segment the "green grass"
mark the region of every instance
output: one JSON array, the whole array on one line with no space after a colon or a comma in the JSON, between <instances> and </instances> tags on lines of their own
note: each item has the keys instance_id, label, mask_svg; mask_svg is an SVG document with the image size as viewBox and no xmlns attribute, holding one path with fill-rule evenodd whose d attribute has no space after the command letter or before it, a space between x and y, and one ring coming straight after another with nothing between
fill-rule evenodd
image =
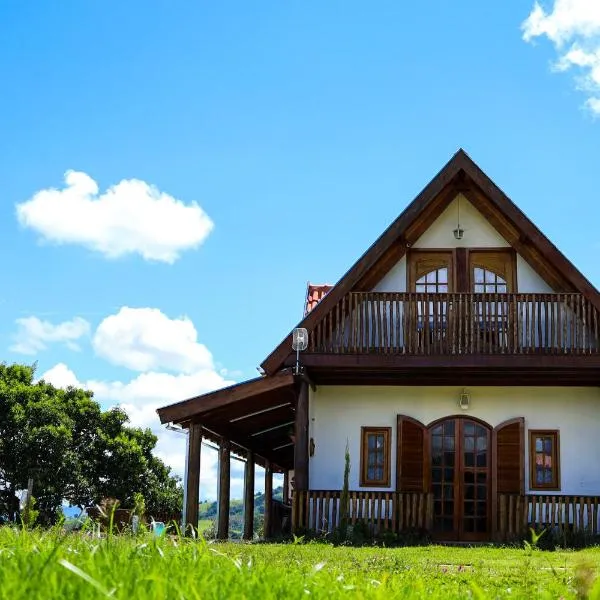
<instances>
[{"instance_id":1,"label":"green grass","mask_svg":"<svg viewBox=\"0 0 600 600\"><path fill-rule=\"evenodd\" d=\"M600 598L600 586L592 582L600 567L600 549L571 552L547 552L516 549L427 547L417 548L346 548L315 544L208 544L203 541L169 538L157 540L149 536L95 539L82 534L64 535L57 531L29 532L5 527L0 529L0 597L13 600L50 598L73 599L115 598L120 599L164 599L258 598L262 599L337 598L572 598L581 597Z\"/></svg>"}]
</instances>

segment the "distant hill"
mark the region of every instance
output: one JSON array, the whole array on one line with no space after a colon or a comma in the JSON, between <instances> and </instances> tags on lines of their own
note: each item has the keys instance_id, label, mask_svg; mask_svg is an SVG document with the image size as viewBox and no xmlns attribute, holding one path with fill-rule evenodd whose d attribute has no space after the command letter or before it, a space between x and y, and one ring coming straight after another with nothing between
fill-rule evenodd
<instances>
[{"instance_id":1,"label":"distant hill","mask_svg":"<svg viewBox=\"0 0 600 600\"><path fill-rule=\"evenodd\" d=\"M232 499L230 502L230 537L235 538L240 538L243 530L243 500L239 499ZM199 504L199 517L200 521L213 522L212 528L217 517L218 509L217 501L211 502L206 501ZM265 497L264 493L259 493L254 495L254 513L255 531L259 531L262 527L264 512ZM273 498L283 502L283 487L281 486L273 489ZM204 523L207 529L211 528L211 523Z\"/></svg>"}]
</instances>

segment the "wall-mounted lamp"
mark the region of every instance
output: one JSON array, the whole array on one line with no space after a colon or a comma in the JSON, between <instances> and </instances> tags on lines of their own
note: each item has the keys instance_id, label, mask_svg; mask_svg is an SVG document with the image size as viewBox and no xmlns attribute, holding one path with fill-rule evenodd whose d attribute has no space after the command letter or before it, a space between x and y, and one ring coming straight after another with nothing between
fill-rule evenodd
<instances>
[{"instance_id":1,"label":"wall-mounted lamp","mask_svg":"<svg viewBox=\"0 0 600 600\"><path fill-rule=\"evenodd\" d=\"M457 199L457 226L453 231L453 232L455 239L460 240L463 238L464 233L464 229L461 228L460 223L460 194Z\"/></svg>"},{"instance_id":2,"label":"wall-mounted lamp","mask_svg":"<svg viewBox=\"0 0 600 600\"><path fill-rule=\"evenodd\" d=\"M310 457L314 456L315 450L315 443L313 438L311 436L309 443L309 455Z\"/></svg>"},{"instance_id":3,"label":"wall-mounted lamp","mask_svg":"<svg viewBox=\"0 0 600 600\"><path fill-rule=\"evenodd\" d=\"M470 406L470 395L468 391L464 389L463 390L460 395L458 404L461 409L464 410L468 410Z\"/></svg>"}]
</instances>

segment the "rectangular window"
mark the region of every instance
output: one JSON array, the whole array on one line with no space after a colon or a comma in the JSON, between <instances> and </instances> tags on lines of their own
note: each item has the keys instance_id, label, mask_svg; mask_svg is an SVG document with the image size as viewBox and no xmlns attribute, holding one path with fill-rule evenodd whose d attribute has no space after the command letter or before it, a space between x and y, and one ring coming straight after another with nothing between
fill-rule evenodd
<instances>
[{"instance_id":1,"label":"rectangular window","mask_svg":"<svg viewBox=\"0 0 600 600\"><path fill-rule=\"evenodd\" d=\"M391 427L361 427L361 467L360 486L366 486L390 487L390 477Z\"/></svg>"},{"instance_id":2,"label":"rectangular window","mask_svg":"<svg viewBox=\"0 0 600 600\"><path fill-rule=\"evenodd\" d=\"M529 430L529 437L530 479L530 488L533 490L560 490L559 437L559 430Z\"/></svg>"}]
</instances>

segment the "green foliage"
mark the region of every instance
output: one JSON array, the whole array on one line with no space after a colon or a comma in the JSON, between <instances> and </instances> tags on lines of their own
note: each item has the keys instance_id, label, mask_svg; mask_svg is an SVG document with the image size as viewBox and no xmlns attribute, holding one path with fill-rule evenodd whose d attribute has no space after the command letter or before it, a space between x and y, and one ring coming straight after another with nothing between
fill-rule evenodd
<instances>
[{"instance_id":1,"label":"green foliage","mask_svg":"<svg viewBox=\"0 0 600 600\"><path fill-rule=\"evenodd\" d=\"M23 511L22 520L23 526L27 528L33 528L35 525L39 516L39 510L36 510L35 507L37 502L35 497L31 496Z\"/></svg>"},{"instance_id":2,"label":"green foliage","mask_svg":"<svg viewBox=\"0 0 600 600\"><path fill-rule=\"evenodd\" d=\"M123 508L133 508L135 491L145 496L147 512L176 512L181 509L182 491L178 480L172 476L168 467L152 454L157 440L150 430L130 427L126 413L118 408L102 411L90 392L75 388L58 389L44 381L35 381L35 366L0 364L0 521L19 521L17 490L26 489L28 478L33 477L40 524L45 525L58 521L63 500L81 508L99 503L103 497L120 498Z\"/></svg>"},{"instance_id":3,"label":"green foliage","mask_svg":"<svg viewBox=\"0 0 600 600\"><path fill-rule=\"evenodd\" d=\"M135 515L141 518L144 517L146 511L145 500L142 494L138 492L136 492L133 499L134 503L132 511L132 515Z\"/></svg>"},{"instance_id":4,"label":"green foliage","mask_svg":"<svg viewBox=\"0 0 600 600\"><path fill-rule=\"evenodd\" d=\"M100 540L86 533L64 535L59 529L30 531L3 526L0 530L0 588L3 597L15 600L57 598L135 600L198 598L213 600L225 598L286 598L297 600L303 598L426 599L499 598L600 598L600 586L597 575L600 564L600 549L573 552L535 553L526 557L523 549L483 547L470 548L438 547L390 549L337 547L307 542L301 538L290 544L208 544L204 540L169 536L155 538L145 532L137 536L114 536Z\"/></svg>"}]
</instances>

